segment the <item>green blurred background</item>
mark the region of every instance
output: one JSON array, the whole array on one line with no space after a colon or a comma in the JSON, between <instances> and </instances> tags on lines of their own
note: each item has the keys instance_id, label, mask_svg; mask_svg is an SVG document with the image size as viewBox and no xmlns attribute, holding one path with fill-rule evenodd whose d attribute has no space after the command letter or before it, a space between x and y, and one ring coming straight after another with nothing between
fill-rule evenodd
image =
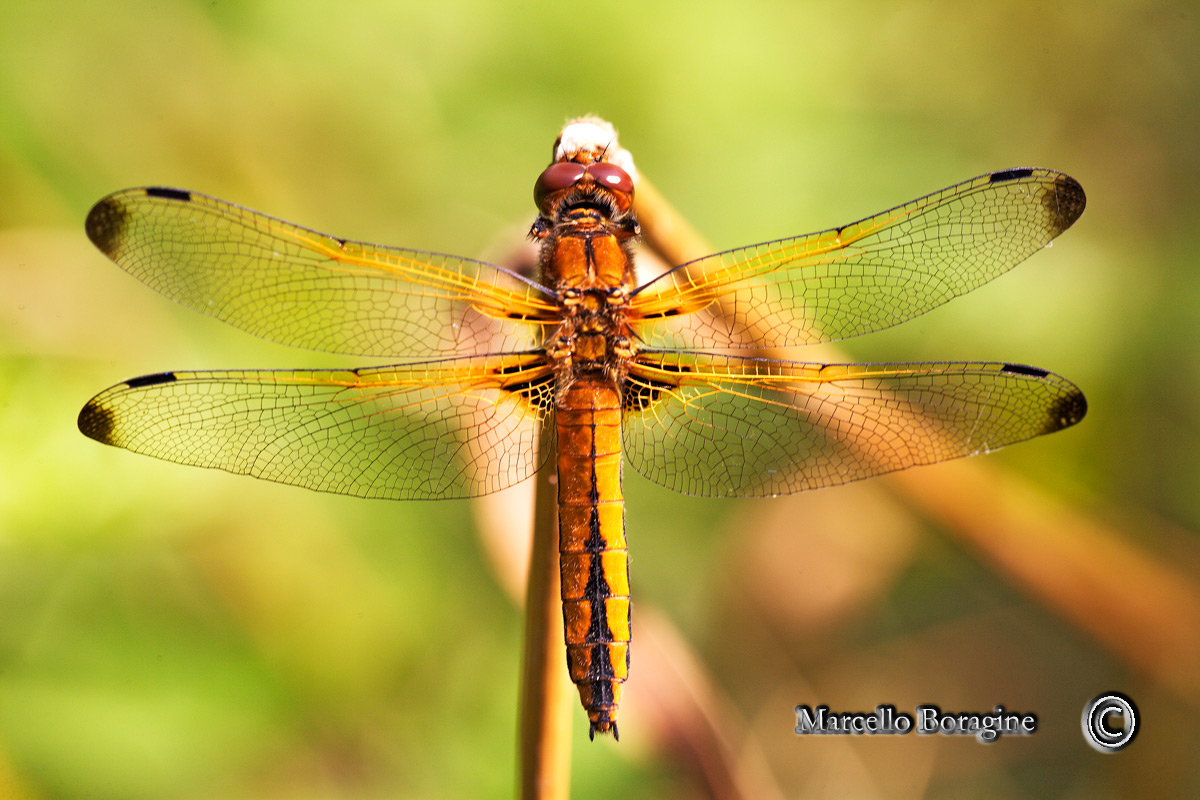
<instances>
[{"instance_id":1,"label":"green blurred background","mask_svg":"<svg viewBox=\"0 0 1200 800\"><path fill-rule=\"evenodd\" d=\"M498 260L519 243L532 217L531 187L565 118L594 111L614 122L645 175L720 249L840 224L991 169L1028 165L1061 168L1085 185L1089 210L1053 247L994 284L903 327L845 345L860 360L993 359L1036 364L1068 376L1087 392L1091 412L1079 427L986 457L989 467L1104 525L1194 589L1200 551L1197 215L1200 211L1200 54L1195 5L1183 3L654 3L590 6L559 3L79 2L7 3L0 28L0 798L281 798L506 797L514 787L521 618L481 548L470 503L369 503L152 461L93 443L75 430L75 414L92 393L127 377L166 369L311 366L330 359L258 341L167 302L121 272L86 242L82 220L95 199L123 187L159 183L207 192L338 235ZM708 501L680 496L626 477L635 602L660 609L692 650L739 729L731 751L757 769L776 796L1120 796L1153 785L1159 796L1200 794L1191 652L1155 654L1184 661L1184 689L1166 686L1012 581L1007 571L918 510L891 483L875 482L775 501ZM997 703L1041 715L1039 734L983 747L971 739L803 740L791 733L798 702L854 711L922 702L984 712ZM633 707L620 744L586 742L584 714L576 708L573 797L719 796L698 759L639 724ZM1137 742L1108 758L1085 747L1078 725L1083 701L1108 688L1133 694L1146 718ZM1130 590L1122 562L1110 564L1112 585ZM631 696L638 691L637 609Z\"/></svg>"}]
</instances>

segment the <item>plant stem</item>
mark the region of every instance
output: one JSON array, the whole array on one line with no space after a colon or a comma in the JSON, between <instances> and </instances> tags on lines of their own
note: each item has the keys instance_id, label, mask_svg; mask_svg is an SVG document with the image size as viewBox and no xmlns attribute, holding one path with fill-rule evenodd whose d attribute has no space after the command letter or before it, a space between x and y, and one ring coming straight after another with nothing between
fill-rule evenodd
<instances>
[{"instance_id":1,"label":"plant stem","mask_svg":"<svg viewBox=\"0 0 1200 800\"><path fill-rule=\"evenodd\" d=\"M571 713L574 707L572 686L565 670L558 553L556 471L549 462L538 473L536 478L534 528L527 588L524 645L520 699L520 797L529 800L559 800L569 796Z\"/></svg>"}]
</instances>

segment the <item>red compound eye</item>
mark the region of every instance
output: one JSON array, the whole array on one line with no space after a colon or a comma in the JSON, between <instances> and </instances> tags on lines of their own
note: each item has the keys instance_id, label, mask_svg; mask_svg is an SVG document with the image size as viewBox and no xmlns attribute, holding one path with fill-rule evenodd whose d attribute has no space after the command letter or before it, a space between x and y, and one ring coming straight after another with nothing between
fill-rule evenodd
<instances>
[{"instance_id":1,"label":"red compound eye","mask_svg":"<svg viewBox=\"0 0 1200 800\"><path fill-rule=\"evenodd\" d=\"M568 188L581 179L587 170L583 165L573 162L560 162L551 165L542 172L535 183L534 192L535 204L544 212L548 211L544 204L547 197L554 193Z\"/></svg>"},{"instance_id":2,"label":"red compound eye","mask_svg":"<svg viewBox=\"0 0 1200 800\"><path fill-rule=\"evenodd\" d=\"M616 192L631 193L634 188L632 179L623 169L611 163L605 162L595 162L588 166L586 171L590 174L597 184Z\"/></svg>"}]
</instances>

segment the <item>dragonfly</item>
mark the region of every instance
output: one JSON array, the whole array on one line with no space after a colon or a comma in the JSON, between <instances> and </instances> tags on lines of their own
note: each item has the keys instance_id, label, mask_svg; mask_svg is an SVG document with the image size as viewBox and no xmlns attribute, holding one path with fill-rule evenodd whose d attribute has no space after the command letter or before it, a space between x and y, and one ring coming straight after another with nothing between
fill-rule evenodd
<instances>
[{"instance_id":1,"label":"dragonfly","mask_svg":"<svg viewBox=\"0 0 1200 800\"><path fill-rule=\"evenodd\" d=\"M95 440L172 462L214 468L325 492L400 500L466 498L496 492L525 480L553 459L557 472L561 591L567 666L588 717L589 734L618 734L617 718L630 661L630 600L622 484L623 462L661 486L695 496L768 497L843 483L974 454L1073 426L1086 415L1087 401L1074 383L1041 368L1002 362L826 363L765 358L761 353L853 337L901 323L987 283L1043 248L1080 218L1086 199L1079 182L1053 169L1017 168L984 174L850 224L721 252L639 279L634 258L640 231L634 201L638 172L607 122L585 117L565 126L534 186L537 275L458 256L340 239L192 191L158 187L123 190L98 201L86 218L86 235L104 254L141 281L179 303L266 339L309 349L390 360L390 365L351 369L172 371L131 378L94 396L78 415L80 431Z\"/></svg>"}]
</instances>

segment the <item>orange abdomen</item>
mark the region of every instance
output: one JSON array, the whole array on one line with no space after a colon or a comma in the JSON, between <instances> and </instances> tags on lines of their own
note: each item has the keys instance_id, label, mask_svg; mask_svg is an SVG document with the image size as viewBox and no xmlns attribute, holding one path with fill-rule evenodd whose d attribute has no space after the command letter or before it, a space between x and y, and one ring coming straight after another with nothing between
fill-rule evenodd
<instances>
[{"instance_id":1,"label":"orange abdomen","mask_svg":"<svg viewBox=\"0 0 1200 800\"><path fill-rule=\"evenodd\" d=\"M629 661L630 619L628 571L621 485L620 396L614 383L599 375L585 375L575 380L558 399L557 408L560 554L561 586L568 668L591 722L590 732L617 732L615 724Z\"/></svg>"}]
</instances>

